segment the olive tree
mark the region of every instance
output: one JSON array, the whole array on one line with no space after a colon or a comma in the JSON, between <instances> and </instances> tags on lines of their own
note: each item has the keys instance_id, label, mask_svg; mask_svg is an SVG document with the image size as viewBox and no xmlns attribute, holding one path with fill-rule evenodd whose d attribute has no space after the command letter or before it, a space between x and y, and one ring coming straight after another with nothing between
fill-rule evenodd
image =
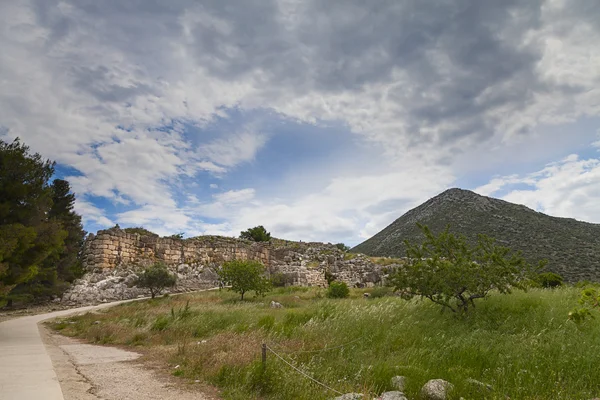
<instances>
[{"instance_id":1,"label":"olive tree","mask_svg":"<svg viewBox=\"0 0 600 400\"><path fill-rule=\"evenodd\" d=\"M137 286L149 289L152 298L161 293L166 288L175 286L176 282L176 276L168 271L167 267L162 263L156 263L146 268L145 268L138 278L136 284Z\"/></svg>"},{"instance_id":2,"label":"olive tree","mask_svg":"<svg viewBox=\"0 0 600 400\"><path fill-rule=\"evenodd\" d=\"M249 228L249 229L240 233L240 238L249 240L257 242L266 242L271 240L271 234L261 225L260 225L253 228Z\"/></svg>"},{"instance_id":3,"label":"olive tree","mask_svg":"<svg viewBox=\"0 0 600 400\"><path fill-rule=\"evenodd\" d=\"M535 269L523 259L520 253L514 253L508 248L497 245L493 239L479 234L476 246L469 246L465 237L451 234L448 227L436 237L425 225L417 224L426 238L421 245L412 244L405 240L408 260L407 264L390 272L389 280L392 286L406 298L418 297L428 299L454 312L467 310L475 304L475 300L487 297L493 289L501 293L510 293L513 288L526 289ZM541 261L540 267L545 264Z\"/></svg>"},{"instance_id":4,"label":"olive tree","mask_svg":"<svg viewBox=\"0 0 600 400\"><path fill-rule=\"evenodd\" d=\"M222 267L218 272L219 277L223 283L230 286L230 290L240 294L243 301L246 292L254 291L256 295L262 295L270 290L271 286L270 280L264 276L265 268L263 264L257 261L247 260L236 260L225 262Z\"/></svg>"}]
</instances>

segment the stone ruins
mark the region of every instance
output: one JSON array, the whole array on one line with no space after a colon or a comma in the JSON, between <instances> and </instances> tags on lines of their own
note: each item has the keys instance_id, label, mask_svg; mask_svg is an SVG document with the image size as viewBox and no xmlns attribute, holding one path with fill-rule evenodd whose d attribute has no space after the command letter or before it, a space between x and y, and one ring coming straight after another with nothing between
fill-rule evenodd
<instances>
[{"instance_id":1,"label":"stone ruins","mask_svg":"<svg viewBox=\"0 0 600 400\"><path fill-rule=\"evenodd\" d=\"M147 290L135 287L136 276L143 268L157 261L163 261L178 278L176 287L170 292L183 292L219 286L219 280L216 272L223 262L238 259L252 259L263 263L269 276L278 280L280 284L327 287L326 271L337 280L346 282L351 288L377 285L383 277L382 266L365 255L345 253L332 244L296 242L275 239L270 242L259 243L233 238L214 236L203 236L187 239L177 239L128 233L117 228L107 230L99 231L96 235L90 234L85 244L82 257L87 273L64 294L61 301L69 305L98 303L147 296Z\"/></svg>"}]
</instances>

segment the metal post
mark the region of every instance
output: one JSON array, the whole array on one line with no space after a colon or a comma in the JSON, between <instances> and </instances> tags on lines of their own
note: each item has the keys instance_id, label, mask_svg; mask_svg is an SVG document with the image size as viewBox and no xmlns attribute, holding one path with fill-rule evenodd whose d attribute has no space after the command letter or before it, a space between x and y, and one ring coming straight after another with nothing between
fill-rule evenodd
<instances>
[{"instance_id":1,"label":"metal post","mask_svg":"<svg viewBox=\"0 0 600 400\"><path fill-rule=\"evenodd\" d=\"M267 351L267 345L263 343L262 346L262 361L263 369L266 369L266 365Z\"/></svg>"}]
</instances>

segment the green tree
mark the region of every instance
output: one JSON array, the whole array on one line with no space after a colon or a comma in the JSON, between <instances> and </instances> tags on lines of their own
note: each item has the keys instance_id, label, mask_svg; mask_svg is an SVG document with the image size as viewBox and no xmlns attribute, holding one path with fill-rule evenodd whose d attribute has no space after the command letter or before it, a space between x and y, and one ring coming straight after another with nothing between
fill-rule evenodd
<instances>
[{"instance_id":1,"label":"green tree","mask_svg":"<svg viewBox=\"0 0 600 400\"><path fill-rule=\"evenodd\" d=\"M338 243L334 245L340 250L344 252L346 252L350 250L350 247L346 245L343 243Z\"/></svg>"},{"instance_id":2,"label":"green tree","mask_svg":"<svg viewBox=\"0 0 600 400\"><path fill-rule=\"evenodd\" d=\"M257 242L265 242L271 240L271 234L261 225L241 232L240 237L241 239L245 239L250 240Z\"/></svg>"},{"instance_id":3,"label":"green tree","mask_svg":"<svg viewBox=\"0 0 600 400\"><path fill-rule=\"evenodd\" d=\"M265 268L263 264L257 261L247 260L236 260L225 262L222 267L218 272L219 277L224 284L231 286L231 290L241 295L242 301L246 292L254 291L257 296L262 295L270 290L271 286L270 280L264 276Z\"/></svg>"},{"instance_id":4,"label":"green tree","mask_svg":"<svg viewBox=\"0 0 600 400\"><path fill-rule=\"evenodd\" d=\"M61 281L72 282L83 275L84 273L79 256L82 250L86 233L83 228L81 216L74 212L75 196L71 191L70 185L68 181L59 179L55 179L52 184L52 197L53 203L48 216L61 223L63 229L67 231L67 237L65 240L65 246L57 264L57 269L58 277Z\"/></svg>"},{"instance_id":5,"label":"green tree","mask_svg":"<svg viewBox=\"0 0 600 400\"><path fill-rule=\"evenodd\" d=\"M551 272L546 272L538 274L535 278L535 282L544 288L553 288L558 287L563 285L563 278L561 275Z\"/></svg>"},{"instance_id":6,"label":"green tree","mask_svg":"<svg viewBox=\"0 0 600 400\"><path fill-rule=\"evenodd\" d=\"M46 259L41 269L34 279L16 286L11 293L11 296L16 297L23 301L43 301L60 294L76 279L82 276L84 272L80 258L80 254L84 242L85 234L82 225L80 216L74 212L75 195L71 193L69 182L56 178L51 184L52 196L52 205L48 213L49 220L59 225L62 230L66 232L62 249Z\"/></svg>"},{"instance_id":7,"label":"green tree","mask_svg":"<svg viewBox=\"0 0 600 400\"><path fill-rule=\"evenodd\" d=\"M475 305L474 300L487 297L493 289L501 293L509 293L514 288L526 289L527 282L532 276L533 269L519 253L512 253L508 248L496 245L493 239L483 235L479 235L477 246L469 247L464 236L456 236L450 232L448 227L436 237L426 226L418 224L426 239L422 245L415 245L406 241L408 263L392 271L389 278L391 284L406 298L418 297L425 298L455 312L460 310L465 311L470 307Z\"/></svg>"},{"instance_id":8,"label":"green tree","mask_svg":"<svg viewBox=\"0 0 600 400\"><path fill-rule=\"evenodd\" d=\"M149 289L152 298L161 293L166 288L175 286L176 282L176 276L170 273L167 268L163 263L158 262L146 268L145 268L139 276L136 282L137 286Z\"/></svg>"},{"instance_id":9,"label":"green tree","mask_svg":"<svg viewBox=\"0 0 600 400\"><path fill-rule=\"evenodd\" d=\"M344 282L334 281L330 283L326 294L328 298L347 298L349 295L349 289L346 283Z\"/></svg>"},{"instance_id":10,"label":"green tree","mask_svg":"<svg viewBox=\"0 0 600 400\"><path fill-rule=\"evenodd\" d=\"M52 205L52 188L47 184L54 172L54 163L43 159L38 153L30 154L28 147L16 139L11 144L0 140L0 299L7 299L10 305L19 293L11 293L17 286L30 282L39 275L46 274L51 278L55 275L46 269L50 260L56 260L62 252L67 234L58 221L49 216Z\"/></svg>"}]
</instances>

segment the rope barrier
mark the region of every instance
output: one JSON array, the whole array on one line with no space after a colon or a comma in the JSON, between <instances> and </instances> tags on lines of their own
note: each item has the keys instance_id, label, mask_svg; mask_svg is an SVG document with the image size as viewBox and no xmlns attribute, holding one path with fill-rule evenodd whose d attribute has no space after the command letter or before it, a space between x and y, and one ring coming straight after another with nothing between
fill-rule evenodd
<instances>
[{"instance_id":1,"label":"rope barrier","mask_svg":"<svg viewBox=\"0 0 600 400\"><path fill-rule=\"evenodd\" d=\"M343 395L343 393L337 390L332 388L325 384L319 381L318 381L306 373L293 365L286 360L267 345L266 348L278 358L294 370L315 383L337 394L342 395Z\"/></svg>"}]
</instances>

